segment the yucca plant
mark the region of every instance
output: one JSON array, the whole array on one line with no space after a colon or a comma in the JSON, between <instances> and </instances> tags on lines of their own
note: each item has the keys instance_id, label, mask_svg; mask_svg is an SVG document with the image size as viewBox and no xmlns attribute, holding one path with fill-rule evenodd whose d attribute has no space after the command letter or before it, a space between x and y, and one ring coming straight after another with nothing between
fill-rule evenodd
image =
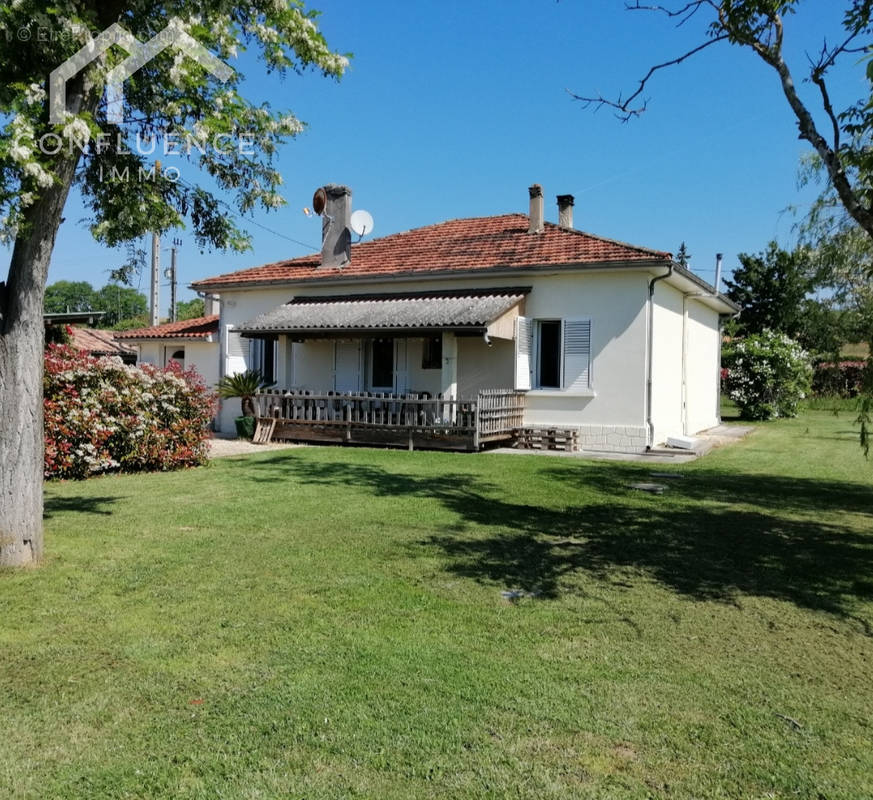
<instances>
[{"instance_id":1,"label":"yucca plant","mask_svg":"<svg viewBox=\"0 0 873 800\"><path fill-rule=\"evenodd\" d=\"M246 417L255 417L255 410L253 398L260 390L274 385L275 381L266 381L260 371L255 369L249 369L243 372L225 376L219 381L216 388L219 396L224 399L241 398L242 415Z\"/></svg>"}]
</instances>

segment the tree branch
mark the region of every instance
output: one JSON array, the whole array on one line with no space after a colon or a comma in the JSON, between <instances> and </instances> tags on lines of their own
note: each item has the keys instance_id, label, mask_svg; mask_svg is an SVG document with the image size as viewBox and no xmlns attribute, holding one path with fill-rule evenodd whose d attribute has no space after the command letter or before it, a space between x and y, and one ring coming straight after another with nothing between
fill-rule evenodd
<instances>
[{"instance_id":1,"label":"tree branch","mask_svg":"<svg viewBox=\"0 0 873 800\"><path fill-rule=\"evenodd\" d=\"M753 40L750 44L757 54L779 74L783 93L797 119L800 136L811 144L822 159L835 190L850 216L873 237L873 212L865 206L854 190L845 172L836 148L832 148L818 130L811 114L799 97L792 75L782 55L782 37L783 33L782 20L778 14L773 14L769 17L776 34L776 42L768 47L758 40ZM825 107L837 131L836 136L839 140L839 127L828 96L826 86L823 90ZM823 77L819 89L823 89Z\"/></svg>"},{"instance_id":2,"label":"tree branch","mask_svg":"<svg viewBox=\"0 0 873 800\"><path fill-rule=\"evenodd\" d=\"M635 4L625 3L626 10L633 11L639 10L660 12L671 18L682 17L682 19L677 23L677 27L681 27L699 11L702 6L707 5L714 7L711 0L692 0L686 3L683 7L676 9L671 9L661 5L645 5L641 4L640 0L636 0Z\"/></svg>"},{"instance_id":3,"label":"tree branch","mask_svg":"<svg viewBox=\"0 0 873 800\"><path fill-rule=\"evenodd\" d=\"M619 96L616 101L610 101L601 95L589 97L579 95L568 91L572 98L581 102L584 108L594 105L598 108L606 106L621 112L615 115L625 122L632 118L641 115L646 109L648 101L643 101L641 105L636 108L631 107L632 103L643 93L648 82L653 76L658 71L681 63L705 49L717 43L728 39L728 34L716 36L676 58L651 67L645 76L639 81L639 85L635 92L624 100Z\"/></svg>"}]
</instances>

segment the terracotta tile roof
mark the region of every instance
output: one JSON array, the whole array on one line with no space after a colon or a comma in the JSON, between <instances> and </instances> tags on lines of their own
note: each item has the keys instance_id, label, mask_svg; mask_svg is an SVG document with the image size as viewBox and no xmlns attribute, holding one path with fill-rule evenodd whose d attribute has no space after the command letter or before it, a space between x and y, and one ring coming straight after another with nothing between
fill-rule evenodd
<instances>
[{"instance_id":1,"label":"terracotta tile roof","mask_svg":"<svg viewBox=\"0 0 873 800\"><path fill-rule=\"evenodd\" d=\"M416 276L429 273L468 272L537 267L587 265L615 263L665 261L671 257L669 253L635 246L547 223L542 234L528 234L528 217L522 213L454 220L395 234L353 245L350 265L340 268L319 268L320 254L300 257L212 277L192 284L195 288L266 283L331 280L341 277L398 276Z\"/></svg>"},{"instance_id":2,"label":"terracotta tile roof","mask_svg":"<svg viewBox=\"0 0 873 800\"><path fill-rule=\"evenodd\" d=\"M111 331L76 327L72 327L71 345L79 350L99 355L136 355L136 351L133 347L114 341L115 332Z\"/></svg>"},{"instance_id":3,"label":"terracotta tile roof","mask_svg":"<svg viewBox=\"0 0 873 800\"><path fill-rule=\"evenodd\" d=\"M115 332L115 338L133 340L166 338L171 339L204 339L219 332L219 315L213 315L133 330Z\"/></svg>"}]
</instances>

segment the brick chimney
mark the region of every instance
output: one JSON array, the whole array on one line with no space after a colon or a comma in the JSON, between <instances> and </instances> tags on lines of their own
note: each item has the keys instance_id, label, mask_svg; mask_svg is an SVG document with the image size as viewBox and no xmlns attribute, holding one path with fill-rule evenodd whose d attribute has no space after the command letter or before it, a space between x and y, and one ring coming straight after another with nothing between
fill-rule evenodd
<instances>
[{"instance_id":1,"label":"brick chimney","mask_svg":"<svg viewBox=\"0 0 873 800\"><path fill-rule=\"evenodd\" d=\"M529 187L530 201L529 226L529 233L534 234L543 233L544 227L543 187L539 184L534 184Z\"/></svg>"},{"instance_id":2,"label":"brick chimney","mask_svg":"<svg viewBox=\"0 0 873 800\"><path fill-rule=\"evenodd\" d=\"M351 237L350 224L352 192L350 188L342 185L330 184L323 187L326 194L326 202L322 217L322 244L321 267L342 267L350 263L351 257Z\"/></svg>"},{"instance_id":3,"label":"brick chimney","mask_svg":"<svg viewBox=\"0 0 873 800\"><path fill-rule=\"evenodd\" d=\"M561 228L569 229L573 229L573 218L574 196L570 194L557 195L558 213L558 223Z\"/></svg>"}]
</instances>

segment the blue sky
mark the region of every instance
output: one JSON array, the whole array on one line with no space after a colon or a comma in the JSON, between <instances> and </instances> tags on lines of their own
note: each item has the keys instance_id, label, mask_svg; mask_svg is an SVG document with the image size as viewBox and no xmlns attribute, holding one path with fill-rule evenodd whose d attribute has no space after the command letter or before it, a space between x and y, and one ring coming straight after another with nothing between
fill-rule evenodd
<instances>
[{"instance_id":1,"label":"blue sky","mask_svg":"<svg viewBox=\"0 0 873 800\"><path fill-rule=\"evenodd\" d=\"M641 118L623 125L606 109L593 113L572 100L566 91L614 93L631 88L651 64L670 59L700 39L700 24L677 29L658 15L624 11L622 0L444 0L438 3L359 2L332 0L324 5L320 25L333 49L354 54L349 72L339 84L312 73L280 79L264 76L248 56L231 65L245 73L249 94L295 112L309 128L283 148L278 162L288 205L274 213L256 215L250 229L255 249L245 254L201 253L184 231L170 233L184 239L178 267L182 284L214 274L303 254L311 250L284 237L319 247L320 220L302 215L316 188L330 181L352 186L355 206L373 213L377 236L449 219L527 210L527 186L536 181L545 187L548 220L556 220L555 194L575 194L575 224L584 231L673 252L686 240L694 269L711 280L716 252L725 252L727 269L735 265L737 252L762 250L771 238L790 245L794 220L787 207L810 202L811 192L797 190L798 158L805 151L774 74L748 51L722 44L658 76L649 87L650 107ZM94 243L81 219L86 215L77 197L71 197L53 256L49 280L85 280L103 286L107 270L123 259ZM841 3L811 0L786 24L789 54L802 69L805 51L820 48L822 34L838 26ZM836 76L836 102L861 92L862 69ZM163 308L170 293L162 289Z\"/></svg>"}]
</instances>

